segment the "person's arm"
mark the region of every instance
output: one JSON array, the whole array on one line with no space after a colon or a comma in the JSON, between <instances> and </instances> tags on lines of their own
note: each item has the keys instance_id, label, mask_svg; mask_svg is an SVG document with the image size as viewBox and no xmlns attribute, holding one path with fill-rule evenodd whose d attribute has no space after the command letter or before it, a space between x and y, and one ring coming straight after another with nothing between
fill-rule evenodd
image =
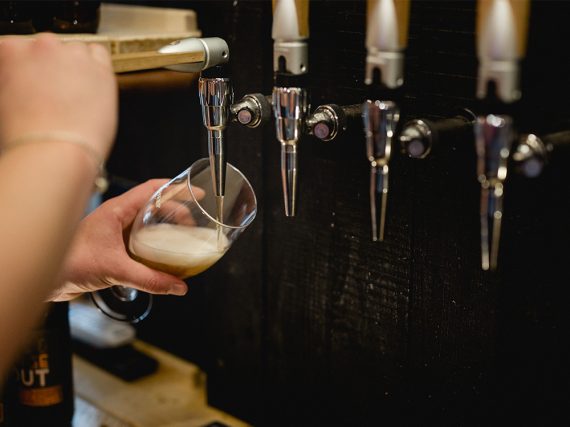
<instances>
[{"instance_id":1,"label":"person's arm","mask_svg":"<svg viewBox=\"0 0 570 427\"><path fill-rule=\"evenodd\" d=\"M96 172L90 159L83 153L81 148L52 141L44 144L22 147L4 154L0 159L0 357L0 372L4 370L26 338L42 311L41 304L55 285L55 278L76 224L80 219L89 196L92 183Z\"/></svg>"},{"instance_id":2,"label":"person's arm","mask_svg":"<svg viewBox=\"0 0 570 427\"><path fill-rule=\"evenodd\" d=\"M99 161L106 158L115 134L117 115L117 88L108 53L101 46L91 47L80 44L62 44L52 35L42 35L35 41L9 39L0 42L0 309L0 377L4 374L42 312L42 303L54 287L66 249L84 210L97 174Z\"/></svg>"}]
</instances>

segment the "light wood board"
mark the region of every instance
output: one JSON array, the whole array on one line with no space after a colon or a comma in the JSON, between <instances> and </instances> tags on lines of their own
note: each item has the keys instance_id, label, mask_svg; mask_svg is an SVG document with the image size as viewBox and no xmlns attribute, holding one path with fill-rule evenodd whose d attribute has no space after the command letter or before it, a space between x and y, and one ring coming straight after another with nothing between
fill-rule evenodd
<instances>
[{"instance_id":1,"label":"light wood board","mask_svg":"<svg viewBox=\"0 0 570 427\"><path fill-rule=\"evenodd\" d=\"M247 424L223 412L208 406L206 402L205 375L197 366L143 342L135 341L135 347L160 361L157 373L133 382L126 382L112 375L79 357L74 355L74 385L78 403L74 423L78 427L93 427L103 425L111 427L202 427L216 421L232 427L245 427Z\"/></svg>"}]
</instances>

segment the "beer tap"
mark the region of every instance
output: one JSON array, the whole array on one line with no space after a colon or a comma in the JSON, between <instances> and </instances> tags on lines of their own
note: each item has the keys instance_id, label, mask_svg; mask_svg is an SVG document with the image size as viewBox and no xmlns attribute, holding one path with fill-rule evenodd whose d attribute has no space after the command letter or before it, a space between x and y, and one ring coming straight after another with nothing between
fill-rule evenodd
<instances>
[{"instance_id":1,"label":"beer tap","mask_svg":"<svg viewBox=\"0 0 570 427\"><path fill-rule=\"evenodd\" d=\"M229 108L233 100L233 93L228 74L226 64L229 60L229 49L227 43L222 38L189 38L174 42L160 49L160 53L170 54L200 50L204 52L204 61L200 63L177 64L166 67L173 70L185 72L201 72L199 83L199 96L202 109L203 123L207 130L209 156L214 185L214 190L217 197L220 209L225 190L226 162L226 146L224 132L229 120Z\"/></svg>"},{"instance_id":2,"label":"beer tap","mask_svg":"<svg viewBox=\"0 0 570 427\"><path fill-rule=\"evenodd\" d=\"M507 174L507 163L515 136L512 114L513 106L522 97L519 85L519 62L524 55L529 15L530 0L478 0L477 9L477 51L479 62L477 86L477 98L483 100L489 105L487 114L478 117L475 128L478 179L481 185L480 220L481 232L481 258L483 270L495 270L497 266L503 210L504 184Z\"/></svg>"},{"instance_id":3,"label":"beer tap","mask_svg":"<svg viewBox=\"0 0 570 427\"><path fill-rule=\"evenodd\" d=\"M281 145L281 170L285 212L285 216L296 216L298 170L298 145L303 132L305 117L309 107L307 91L304 82L308 69L308 50L307 39L309 35L308 17L309 9L308 0L273 0L273 16L272 37L274 41L274 56L273 60L274 74L274 85L272 97L272 103L276 129L276 136Z\"/></svg>"},{"instance_id":4,"label":"beer tap","mask_svg":"<svg viewBox=\"0 0 570 427\"><path fill-rule=\"evenodd\" d=\"M398 89L403 85L404 79L403 65L404 61L404 50L407 44L408 27L410 4L409 0L367 0L367 19L366 42L367 54L364 83L374 89L380 89L379 99L369 99L362 105L362 114L367 151L367 157L370 164L370 205L372 236L373 241L384 241L388 190L389 164L392 148L392 140L395 134L400 115L398 105L394 100L397 96Z\"/></svg>"},{"instance_id":5,"label":"beer tap","mask_svg":"<svg viewBox=\"0 0 570 427\"><path fill-rule=\"evenodd\" d=\"M203 123L207 130L208 148L211 169L215 192L219 207L219 214L222 210L221 203L222 203L225 191L226 165L226 155L225 130L228 124L230 117L230 106L233 100L233 92L231 84L226 68L222 65L218 65L209 69L202 71L199 81L199 94L202 111Z\"/></svg>"}]
</instances>

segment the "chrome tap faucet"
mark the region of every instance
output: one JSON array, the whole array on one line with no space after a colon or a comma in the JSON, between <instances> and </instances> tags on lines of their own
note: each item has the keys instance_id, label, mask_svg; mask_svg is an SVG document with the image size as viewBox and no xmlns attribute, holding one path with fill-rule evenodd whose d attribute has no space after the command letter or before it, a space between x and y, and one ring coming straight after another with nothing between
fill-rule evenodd
<instances>
[{"instance_id":1,"label":"chrome tap faucet","mask_svg":"<svg viewBox=\"0 0 570 427\"><path fill-rule=\"evenodd\" d=\"M225 193L226 167L227 160L226 155L225 131L230 119L230 106L233 101L233 90L229 79L222 66L217 66L203 72L199 80L199 96L202 109L202 116L204 125L207 129L208 147L211 168L213 176L214 190L217 197L223 197Z\"/></svg>"},{"instance_id":2,"label":"chrome tap faucet","mask_svg":"<svg viewBox=\"0 0 570 427\"><path fill-rule=\"evenodd\" d=\"M529 18L530 0L478 0L477 9L477 52L479 63L476 98L484 100L492 105L486 113L478 118L475 125L477 160L477 173L481 188L480 223L482 270L493 270L497 269L502 216L502 203L504 195L504 181L507 175L507 162L515 136L512 114L504 114L513 110L513 106L521 97L519 82L519 62L524 55Z\"/></svg>"},{"instance_id":3,"label":"chrome tap faucet","mask_svg":"<svg viewBox=\"0 0 570 427\"><path fill-rule=\"evenodd\" d=\"M308 71L308 49L307 45L308 31L308 0L275 0L274 5L272 36L274 43L274 57L273 61L275 77L272 99L273 110L276 129L276 137L281 145L281 170L285 212L286 216L295 216L297 199L298 165L298 144L304 129L304 122L309 108L308 95L303 83L303 77Z\"/></svg>"},{"instance_id":4,"label":"chrome tap faucet","mask_svg":"<svg viewBox=\"0 0 570 427\"><path fill-rule=\"evenodd\" d=\"M197 63L177 64L165 67L176 71L187 72L202 72L199 81L199 96L202 109L203 122L208 132L208 150L213 177L215 195L223 197L225 190L226 148L224 132L229 120L229 109L233 99L233 93L225 65L229 60L229 48L226 42L220 38L188 38L173 42L159 49L160 53L168 54L199 51L204 53L204 61Z\"/></svg>"},{"instance_id":5,"label":"chrome tap faucet","mask_svg":"<svg viewBox=\"0 0 570 427\"><path fill-rule=\"evenodd\" d=\"M373 241L383 241L384 237L388 192L389 163L391 152L391 144L399 119L399 108L393 100L396 92L404 83L404 50L407 44L410 0L367 0L367 11L366 45L367 51L364 83L369 86L379 88L392 100L386 99L383 95L381 99L368 99L362 106L362 114L367 150L367 157L371 167L370 186L370 209Z\"/></svg>"},{"instance_id":6,"label":"chrome tap faucet","mask_svg":"<svg viewBox=\"0 0 570 427\"><path fill-rule=\"evenodd\" d=\"M399 119L399 109L393 101L366 101L363 106L363 116L367 158L370 163L370 206L372 237L373 241L384 240L387 201L389 182L389 162L392 150L392 142Z\"/></svg>"},{"instance_id":7,"label":"chrome tap faucet","mask_svg":"<svg viewBox=\"0 0 570 427\"><path fill-rule=\"evenodd\" d=\"M479 181L481 185L481 203L480 208L481 234L482 268L487 270L496 268L498 253L503 211L504 182L507 176L507 162L509 158L514 133L511 119L507 116L490 115L478 118L476 129L477 172Z\"/></svg>"},{"instance_id":8,"label":"chrome tap faucet","mask_svg":"<svg viewBox=\"0 0 570 427\"><path fill-rule=\"evenodd\" d=\"M281 169L284 198L284 204L286 216L295 216L296 212L298 171L298 142L301 136L303 128L303 122L307 112L308 107L306 91L301 88L291 88L279 87L274 89L273 96L273 104L277 138L281 145Z\"/></svg>"}]
</instances>

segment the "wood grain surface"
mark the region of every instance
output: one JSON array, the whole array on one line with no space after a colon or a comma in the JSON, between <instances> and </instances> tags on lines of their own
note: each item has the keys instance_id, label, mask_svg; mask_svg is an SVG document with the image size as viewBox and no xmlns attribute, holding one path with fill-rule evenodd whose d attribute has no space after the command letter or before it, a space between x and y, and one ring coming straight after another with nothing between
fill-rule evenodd
<instances>
[{"instance_id":1,"label":"wood grain surface","mask_svg":"<svg viewBox=\"0 0 570 427\"><path fill-rule=\"evenodd\" d=\"M126 382L102 370L79 357L74 357L74 383L77 404L73 425L84 427L97 427L103 425L111 427L202 427L216 422L233 427L246 427L246 424L222 412L208 406L206 402L205 375L198 367L148 344L139 341L134 344L137 349L154 358L160 363L156 373L133 382Z\"/></svg>"}]
</instances>

